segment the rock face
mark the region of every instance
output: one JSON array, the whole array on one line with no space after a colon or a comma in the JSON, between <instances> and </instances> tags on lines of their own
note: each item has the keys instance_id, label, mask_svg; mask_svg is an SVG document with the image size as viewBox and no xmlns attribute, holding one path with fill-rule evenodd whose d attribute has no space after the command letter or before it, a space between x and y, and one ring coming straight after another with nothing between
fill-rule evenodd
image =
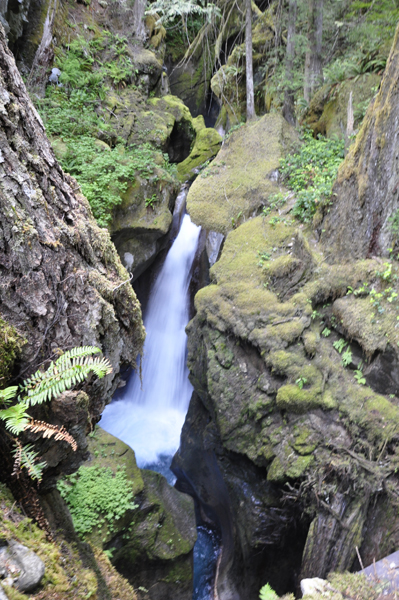
<instances>
[{"instance_id":1,"label":"rock face","mask_svg":"<svg viewBox=\"0 0 399 600\"><path fill-rule=\"evenodd\" d=\"M352 107L354 115L354 128L357 129L359 123L363 118L363 109L372 99L381 81L381 77L376 74L365 74L355 80L344 81L337 89L329 84L324 85L313 97L304 119L304 124L312 129L315 135L321 134L329 138L336 136L344 139L347 129L347 114L350 95L352 93Z\"/></svg>"},{"instance_id":2,"label":"rock face","mask_svg":"<svg viewBox=\"0 0 399 600\"><path fill-rule=\"evenodd\" d=\"M0 200L1 206L0 229L0 313L3 320L13 327L19 340L21 363L23 367L19 374L25 378L46 359L56 356L59 351L82 345L99 346L112 363L114 373L90 387L90 400L86 397L86 419L82 425L84 433L88 424L87 419L97 419L118 384L120 366L133 363L143 344L144 336L140 306L128 281L128 274L121 264L107 231L96 226L86 199L78 194L76 182L62 171L47 140L43 125L28 96L11 54L7 48L3 28L0 26Z\"/></svg>"},{"instance_id":3,"label":"rock face","mask_svg":"<svg viewBox=\"0 0 399 600\"><path fill-rule=\"evenodd\" d=\"M323 239L333 252L334 258L350 259L377 255L388 256L390 247L397 251L397 229L394 225L399 209L397 167L399 156L399 140L397 126L398 91L394 83L398 78L399 33L397 29L379 93L370 107L363 122L362 128L338 173L338 179L333 191L333 204L325 208L326 216L322 226L324 232Z\"/></svg>"},{"instance_id":4,"label":"rock face","mask_svg":"<svg viewBox=\"0 0 399 600\"><path fill-rule=\"evenodd\" d=\"M195 298L196 315L189 325L188 362L195 391L173 467L181 489L188 491L199 501L203 514L221 530L222 550L216 583L220 600L253 598L266 580L281 594L294 589L298 577L325 577L329 571L350 569L355 557L355 547L370 554L366 544L372 544L379 558L377 535L382 506L374 503L380 498L390 516L384 553L393 550L396 540L395 494L399 484L395 471L399 425L396 376L399 335L391 292L397 293L397 267L373 259L327 266L322 246L306 236L288 214L271 213L248 220L227 235L221 256L210 271L211 284L198 292ZM209 212L200 212L192 201L192 216L208 226ZM204 188L217 192L218 173L210 173ZM254 139L262 139L256 133L256 124L252 125ZM196 197L206 198L198 186ZM385 371L385 386L378 374Z\"/></svg>"}]
</instances>

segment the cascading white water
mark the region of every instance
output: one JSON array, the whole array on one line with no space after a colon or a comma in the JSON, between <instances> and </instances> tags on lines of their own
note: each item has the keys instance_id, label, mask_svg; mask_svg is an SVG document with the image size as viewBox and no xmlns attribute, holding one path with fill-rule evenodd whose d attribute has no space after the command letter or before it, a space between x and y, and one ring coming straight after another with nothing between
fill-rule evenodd
<instances>
[{"instance_id":1,"label":"cascading white water","mask_svg":"<svg viewBox=\"0 0 399 600\"><path fill-rule=\"evenodd\" d=\"M107 406L100 422L101 427L127 444L134 449L138 466L143 467L157 462L160 456L172 456L179 446L181 428L184 421L192 391L192 387L188 379L188 370L186 364L186 339L185 328L188 322L188 288L190 281L191 269L197 246L200 228L192 223L189 216L185 215L178 235L167 255L166 259L153 288L144 321L147 333L142 361L142 387L138 375L134 374L124 389L123 397Z\"/></svg>"}]
</instances>

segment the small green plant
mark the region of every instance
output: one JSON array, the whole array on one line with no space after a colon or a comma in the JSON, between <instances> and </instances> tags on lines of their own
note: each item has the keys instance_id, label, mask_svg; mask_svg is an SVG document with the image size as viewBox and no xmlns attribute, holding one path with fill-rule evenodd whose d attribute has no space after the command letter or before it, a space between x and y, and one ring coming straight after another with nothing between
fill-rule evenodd
<instances>
[{"instance_id":1,"label":"small green plant","mask_svg":"<svg viewBox=\"0 0 399 600\"><path fill-rule=\"evenodd\" d=\"M299 377L295 382L299 389L303 389L304 386L307 382L307 378L303 377Z\"/></svg>"},{"instance_id":2,"label":"small green plant","mask_svg":"<svg viewBox=\"0 0 399 600\"><path fill-rule=\"evenodd\" d=\"M269 261L271 257L271 253L267 252L262 252L258 251L259 260L257 264L258 264L259 267L263 267L265 262Z\"/></svg>"},{"instance_id":3,"label":"small green plant","mask_svg":"<svg viewBox=\"0 0 399 600\"><path fill-rule=\"evenodd\" d=\"M344 348L348 345L347 344L349 343L342 338L341 339L336 341L333 343L333 347L341 354Z\"/></svg>"},{"instance_id":4,"label":"small green plant","mask_svg":"<svg viewBox=\"0 0 399 600\"><path fill-rule=\"evenodd\" d=\"M148 209L149 207L152 208L154 211L154 207L155 203L159 202L159 199L155 193L150 197L145 199L145 205Z\"/></svg>"},{"instance_id":5,"label":"small green plant","mask_svg":"<svg viewBox=\"0 0 399 600\"><path fill-rule=\"evenodd\" d=\"M57 486L60 493L67 503L71 513L75 528L80 537L84 538L85 534L91 533L96 528L106 524L111 532L115 531L115 521L124 516L127 510L133 510L138 507L133 501L133 491L131 482L127 479L125 468L118 468L114 475L110 468L98 466L81 466L77 472L58 482Z\"/></svg>"},{"instance_id":6,"label":"small green plant","mask_svg":"<svg viewBox=\"0 0 399 600\"><path fill-rule=\"evenodd\" d=\"M346 367L350 364L352 363L352 353L349 347L342 353L342 362L344 367Z\"/></svg>"},{"instance_id":7,"label":"small green plant","mask_svg":"<svg viewBox=\"0 0 399 600\"><path fill-rule=\"evenodd\" d=\"M89 346L75 348L64 353L56 360L51 362L46 371L37 370L33 375L18 386L12 386L0 391L0 403L7 407L0 410L0 419L4 421L6 429L16 436L28 430L48 438L53 437L57 440L63 440L70 444L73 450L77 449L76 440L62 427L35 420L27 412L30 407L49 401L82 382L92 373L101 378L113 371L108 359L92 356L100 352L98 348ZM45 462L38 462L38 455L34 450L32 444L24 445L18 440L14 440L16 445L14 452L14 473L18 473L20 469L25 468L32 479L41 480ZM16 398L16 404L12 403Z\"/></svg>"},{"instance_id":8,"label":"small green plant","mask_svg":"<svg viewBox=\"0 0 399 600\"><path fill-rule=\"evenodd\" d=\"M279 597L269 584L265 584L261 589L259 595L260 600L278 600Z\"/></svg>"},{"instance_id":9,"label":"small green plant","mask_svg":"<svg viewBox=\"0 0 399 600\"><path fill-rule=\"evenodd\" d=\"M326 327L325 327L322 332L323 337L327 337L331 334L331 330Z\"/></svg>"},{"instance_id":10,"label":"small green plant","mask_svg":"<svg viewBox=\"0 0 399 600\"><path fill-rule=\"evenodd\" d=\"M363 375L363 373L359 364L359 368L354 371L354 377L358 384L359 383L360 385L364 385L366 384L366 380Z\"/></svg>"}]
</instances>

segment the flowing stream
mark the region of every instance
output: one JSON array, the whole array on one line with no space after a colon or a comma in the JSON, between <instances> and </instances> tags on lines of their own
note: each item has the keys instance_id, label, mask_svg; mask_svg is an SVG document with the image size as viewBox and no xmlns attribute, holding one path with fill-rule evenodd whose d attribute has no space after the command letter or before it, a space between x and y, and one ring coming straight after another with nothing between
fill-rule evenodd
<instances>
[{"instance_id":1,"label":"flowing stream","mask_svg":"<svg viewBox=\"0 0 399 600\"><path fill-rule=\"evenodd\" d=\"M169 251L152 290L144 319L147 334L142 361L142 384L137 373L133 374L117 400L106 407L100 423L101 427L127 444L134 449L138 466L160 472L173 484L173 475L169 469L172 458L179 446L180 435L192 392L186 364L186 350L187 342L185 328L189 319L189 307L188 289L190 282L192 266L197 247L200 230L187 214L183 217L179 232ZM213 596L213 579L218 547L218 541L212 531L203 526L198 526L198 539L194 548L194 567L193 600L210 600ZM185 191L178 198L178 204L185 201Z\"/></svg>"},{"instance_id":2,"label":"flowing stream","mask_svg":"<svg viewBox=\"0 0 399 600\"><path fill-rule=\"evenodd\" d=\"M134 449L138 466L160 471L170 479L172 475L169 470L170 459L179 447L180 435L193 388L188 379L188 370L186 364L186 337L185 328L189 320L188 307L188 287L190 282L191 270L196 251L200 228L191 222L190 217L186 214L183 218L179 233L169 251L151 293L144 321L147 333L142 361L142 385L138 373L134 373L123 390L122 398L107 405L100 423L101 427L127 444Z\"/></svg>"}]
</instances>

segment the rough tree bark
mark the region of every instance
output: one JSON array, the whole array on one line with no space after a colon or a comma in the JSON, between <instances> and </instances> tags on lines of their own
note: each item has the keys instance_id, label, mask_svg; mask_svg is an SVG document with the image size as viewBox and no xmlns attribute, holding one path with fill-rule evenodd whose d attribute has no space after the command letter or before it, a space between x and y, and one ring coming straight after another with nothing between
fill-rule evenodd
<instances>
[{"instance_id":1,"label":"rough tree bark","mask_svg":"<svg viewBox=\"0 0 399 600\"><path fill-rule=\"evenodd\" d=\"M133 363L142 347L144 336L140 306L128 281L128 276L118 257L107 230L97 226L87 201L79 192L79 188L75 180L63 172L56 159L46 135L44 126L29 98L13 57L7 46L4 30L0 24L0 316L17 330L25 340L21 355L18 375L26 377L44 361L57 355L60 350L86 344L100 347L113 365L114 373L90 386L91 401L89 408L90 419L97 419L118 384L120 365Z\"/></svg>"},{"instance_id":2,"label":"rough tree bark","mask_svg":"<svg viewBox=\"0 0 399 600\"><path fill-rule=\"evenodd\" d=\"M282 112L282 114L287 121L294 126L296 125L295 109L294 102L293 80L294 70L295 46L295 30L297 14L297 0L290 0L289 5L288 27L287 36L286 57L285 76L286 84L285 82L284 101Z\"/></svg>"},{"instance_id":3,"label":"rough tree bark","mask_svg":"<svg viewBox=\"0 0 399 600\"><path fill-rule=\"evenodd\" d=\"M246 18L245 41L246 39L246 105L247 121L248 121L255 117L254 94L253 69L252 44L252 6L251 0L246 0L245 4Z\"/></svg>"},{"instance_id":4,"label":"rough tree bark","mask_svg":"<svg viewBox=\"0 0 399 600\"><path fill-rule=\"evenodd\" d=\"M305 100L309 102L317 86L323 81L322 58L322 44L323 22L323 0L309 0L308 7L308 47L305 58L304 93Z\"/></svg>"}]
</instances>

